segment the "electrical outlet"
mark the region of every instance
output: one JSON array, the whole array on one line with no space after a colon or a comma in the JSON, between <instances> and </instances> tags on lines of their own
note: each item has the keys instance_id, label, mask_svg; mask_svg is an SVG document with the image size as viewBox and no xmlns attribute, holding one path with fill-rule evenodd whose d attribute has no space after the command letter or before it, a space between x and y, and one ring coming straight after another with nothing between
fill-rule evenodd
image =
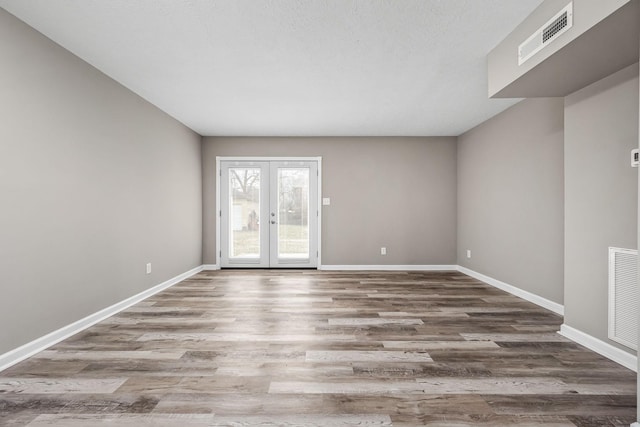
<instances>
[{"instance_id":1,"label":"electrical outlet","mask_svg":"<svg viewBox=\"0 0 640 427\"><path fill-rule=\"evenodd\" d=\"M471 250L468 249L466 252L466 256L469 260L471 257Z\"/></svg>"},{"instance_id":2,"label":"electrical outlet","mask_svg":"<svg viewBox=\"0 0 640 427\"><path fill-rule=\"evenodd\" d=\"M146 266L146 274L150 274L152 270L152 268L151 263L147 263Z\"/></svg>"},{"instance_id":3,"label":"electrical outlet","mask_svg":"<svg viewBox=\"0 0 640 427\"><path fill-rule=\"evenodd\" d=\"M381 247L380 251L381 255L386 255L387 253L386 247Z\"/></svg>"}]
</instances>

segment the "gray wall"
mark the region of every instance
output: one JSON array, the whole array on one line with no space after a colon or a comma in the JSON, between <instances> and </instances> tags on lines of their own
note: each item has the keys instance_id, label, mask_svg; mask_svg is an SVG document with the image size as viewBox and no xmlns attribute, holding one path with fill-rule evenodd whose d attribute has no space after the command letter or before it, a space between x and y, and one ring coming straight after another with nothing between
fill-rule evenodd
<instances>
[{"instance_id":1,"label":"gray wall","mask_svg":"<svg viewBox=\"0 0 640 427\"><path fill-rule=\"evenodd\" d=\"M630 167L630 151L638 146L638 68L637 64L610 76L565 98L565 324L614 345L607 337L608 283L608 246L636 249L637 245L637 207L638 185L637 169Z\"/></svg>"},{"instance_id":2,"label":"gray wall","mask_svg":"<svg viewBox=\"0 0 640 427\"><path fill-rule=\"evenodd\" d=\"M227 138L212 137L203 139L204 202L204 263L215 264L216 241L215 226L216 156L323 156L323 196L331 198L331 206L323 206L322 233L322 265L430 264L455 264L456 222L456 137L414 138ZM380 255L381 246L387 246L387 256Z\"/></svg>"},{"instance_id":3,"label":"gray wall","mask_svg":"<svg viewBox=\"0 0 640 427\"><path fill-rule=\"evenodd\" d=\"M0 9L0 201L0 354L12 349L153 286L201 264L201 182L200 137L156 108ZM146 262L152 262L153 274L145 275Z\"/></svg>"},{"instance_id":4,"label":"gray wall","mask_svg":"<svg viewBox=\"0 0 640 427\"><path fill-rule=\"evenodd\" d=\"M563 98L543 98L523 101L459 137L458 144L458 223L457 258L458 264L560 304L563 299ZM473 251L471 259L466 258L466 249Z\"/></svg>"}]
</instances>

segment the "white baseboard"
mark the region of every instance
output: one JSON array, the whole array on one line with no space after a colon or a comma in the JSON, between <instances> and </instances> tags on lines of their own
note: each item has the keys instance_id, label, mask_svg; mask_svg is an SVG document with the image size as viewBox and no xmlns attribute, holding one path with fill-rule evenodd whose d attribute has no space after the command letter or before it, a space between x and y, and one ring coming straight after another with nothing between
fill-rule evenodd
<instances>
[{"instance_id":1,"label":"white baseboard","mask_svg":"<svg viewBox=\"0 0 640 427\"><path fill-rule=\"evenodd\" d=\"M564 315L564 306L534 294L493 278L486 276L482 274L461 266L457 266L458 271L482 281L490 285L505 291L556 313L560 315Z\"/></svg>"},{"instance_id":2,"label":"white baseboard","mask_svg":"<svg viewBox=\"0 0 640 427\"><path fill-rule=\"evenodd\" d=\"M323 265L318 266L318 270L337 271L413 271L457 271L457 265Z\"/></svg>"},{"instance_id":3,"label":"white baseboard","mask_svg":"<svg viewBox=\"0 0 640 427\"><path fill-rule=\"evenodd\" d=\"M603 341L570 326L563 324L561 327L559 334L598 353L607 358L637 373L638 368L637 363L637 357L629 353Z\"/></svg>"},{"instance_id":4,"label":"white baseboard","mask_svg":"<svg viewBox=\"0 0 640 427\"><path fill-rule=\"evenodd\" d=\"M207 271L220 270L220 268L218 264L206 264L202 265L202 271Z\"/></svg>"},{"instance_id":5,"label":"white baseboard","mask_svg":"<svg viewBox=\"0 0 640 427\"><path fill-rule=\"evenodd\" d=\"M199 266L135 295L68 325L8 352L0 355L0 372L19 362L26 359L43 350L107 318L112 316L129 307L198 273L203 270L203 266Z\"/></svg>"}]
</instances>

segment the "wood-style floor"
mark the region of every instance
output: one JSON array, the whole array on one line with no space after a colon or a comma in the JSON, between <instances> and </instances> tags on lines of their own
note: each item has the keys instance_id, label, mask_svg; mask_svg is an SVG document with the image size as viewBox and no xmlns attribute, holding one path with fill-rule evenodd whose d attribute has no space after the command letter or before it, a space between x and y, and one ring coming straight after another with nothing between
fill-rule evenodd
<instances>
[{"instance_id":1,"label":"wood-style floor","mask_svg":"<svg viewBox=\"0 0 640 427\"><path fill-rule=\"evenodd\" d=\"M626 426L636 420L636 374L556 334L562 317L456 272L335 272L277 271L205 271L11 368L0 373L0 425L65 426L347 426Z\"/></svg>"}]
</instances>

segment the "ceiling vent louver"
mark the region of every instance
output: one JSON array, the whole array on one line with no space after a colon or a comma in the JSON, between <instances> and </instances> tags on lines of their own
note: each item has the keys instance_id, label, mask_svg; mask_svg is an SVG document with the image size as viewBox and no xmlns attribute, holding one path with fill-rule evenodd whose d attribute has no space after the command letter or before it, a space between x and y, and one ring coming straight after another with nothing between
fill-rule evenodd
<instances>
[{"instance_id":1,"label":"ceiling vent louver","mask_svg":"<svg viewBox=\"0 0 640 427\"><path fill-rule=\"evenodd\" d=\"M521 65L570 28L572 27L573 21L573 2L571 2L566 6L552 18L537 30L524 42L518 48L518 65Z\"/></svg>"}]
</instances>

